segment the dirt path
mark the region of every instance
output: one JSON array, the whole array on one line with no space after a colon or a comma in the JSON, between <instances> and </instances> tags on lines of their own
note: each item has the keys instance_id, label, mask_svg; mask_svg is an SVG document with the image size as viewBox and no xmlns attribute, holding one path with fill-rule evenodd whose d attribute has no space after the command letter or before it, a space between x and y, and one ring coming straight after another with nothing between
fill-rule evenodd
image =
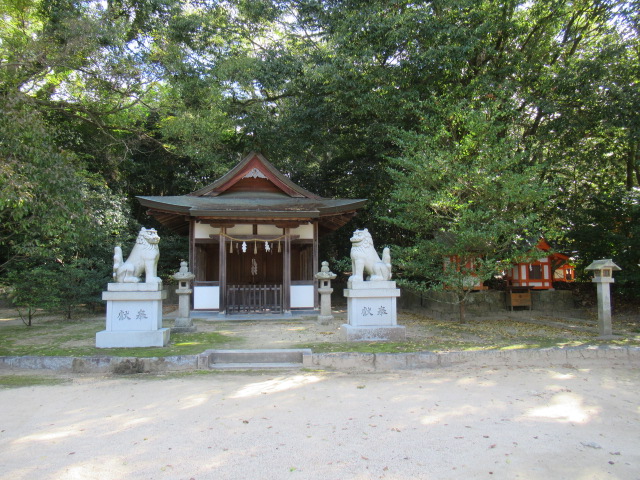
<instances>
[{"instance_id":1,"label":"dirt path","mask_svg":"<svg viewBox=\"0 0 640 480\"><path fill-rule=\"evenodd\" d=\"M640 418L637 397L640 386L640 370L609 365L588 369L530 369L462 367L388 374L355 375L314 373L283 375L214 374L160 379L75 377L71 384L0 390L3 412L0 433L0 477L14 480L219 479L399 479L517 479L540 480L573 478L598 479L640 479Z\"/></svg>"}]
</instances>

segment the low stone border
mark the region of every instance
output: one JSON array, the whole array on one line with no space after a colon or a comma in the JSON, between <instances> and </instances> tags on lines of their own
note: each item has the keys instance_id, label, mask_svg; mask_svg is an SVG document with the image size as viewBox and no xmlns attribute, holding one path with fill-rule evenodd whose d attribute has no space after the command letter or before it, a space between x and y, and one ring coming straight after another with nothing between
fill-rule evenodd
<instances>
[{"instance_id":1,"label":"low stone border","mask_svg":"<svg viewBox=\"0 0 640 480\"><path fill-rule=\"evenodd\" d=\"M343 371L357 371L366 372L434 368L441 368L455 365L492 366L583 366L591 362L608 361L640 367L640 347L593 346L589 347L534 349L507 350L467 351L440 353L424 352L391 354L387 353L336 353L314 354L304 360L304 367L316 369L333 369Z\"/></svg>"},{"instance_id":2,"label":"low stone border","mask_svg":"<svg viewBox=\"0 0 640 480\"><path fill-rule=\"evenodd\" d=\"M10 356L0 357L0 370L5 369L50 370L71 373L117 373L121 374L140 373L153 373L190 371L198 369L198 355L185 355L183 356L159 357L144 358L126 357L92 356L88 357L35 356Z\"/></svg>"},{"instance_id":3,"label":"low stone border","mask_svg":"<svg viewBox=\"0 0 640 480\"><path fill-rule=\"evenodd\" d=\"M640 347L593 346L588 347L510 350L472 351L440 353L424 352L389 354L391 353L311 353L303 355L303 362L299 367L311 369L323 369L350 372L381 372L401 370L436 368L444 368L455 365L490 366L569 366L578 367L601 361L608 361L631 366L640 366ZM0 370L24 369L29 370L50 370L69 373L113 373L117 374L182 372L210 369L210 351L199 355L192 355L145 358L100 356L86 357L10 356L0 357Z\"/></svg>"}]
</instances>

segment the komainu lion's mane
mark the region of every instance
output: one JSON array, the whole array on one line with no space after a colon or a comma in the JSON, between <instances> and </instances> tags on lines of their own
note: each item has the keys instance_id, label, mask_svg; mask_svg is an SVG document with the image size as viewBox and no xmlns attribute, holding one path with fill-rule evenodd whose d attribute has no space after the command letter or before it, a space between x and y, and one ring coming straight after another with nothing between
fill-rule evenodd
<instances>
[{"instance_id":1,"label":"komainu lion's mane","mask_svg":"<svg viewBox=\"0 0 640 480\"><path fill-rule=\"evenodd\" d=\"M370 275L369 279L373 281L391 280L391 266L390 253L388 248L384 248L382 260L378 255L374 247L372 238L367 228L362 230L356 230L350 240L352 243L351 253L352 265L352 275L349 281L363 281L366 272Z\"/></svg>"},{"instance_id":2,"label":"komainu lion's mane","mask_svg":"<svg viewBox=\"0 0 640 480\"><path fill-rule=\"evenodd\" d=\"M159 251L158 244L160 239L155 229L151 229L141 228L135 244L127 260L123 262L123 256L121 247L117 246L114 250L114 256L113 277L116 282L125 283L136 283L140 281L140 276L144 273L146 282L158 282L162 281L157 277L157 265L159 257Z\"/></svg>"}]
</instances>

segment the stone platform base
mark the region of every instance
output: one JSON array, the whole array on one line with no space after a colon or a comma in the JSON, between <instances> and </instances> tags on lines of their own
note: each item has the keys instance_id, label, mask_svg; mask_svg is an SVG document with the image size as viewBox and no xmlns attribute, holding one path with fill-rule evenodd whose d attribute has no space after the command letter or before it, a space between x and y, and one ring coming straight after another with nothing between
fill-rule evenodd
<instances>
[{"instance_id":1,"label":"stone platform base","mask_svg":"<svg viewBox=\"0 0 640 480\"><path fill-rule=\"evenodd\" d=\"M193 325L193 320L189 317L177 317L173 327L171 327L171 333L191 333L197 331L197 326Z\"/></svg>"},{"instance_id":2,"label":"stone platform base","mask_svg":"<svg viewBox=\"0 0 640 480\"><path fill-rule=\"evenodd\" d=\"M343 324L340 328L340 333L343 339L350 342L355 341L404 341L406 338L406 327L397 325L393 326L354 326L347 324Z\"/></svg>"},{"instance_id":3,"label":"stone platform base","mask_svg":"<svg viewBox=\"0 0 640 480\"><path fill-rule=\"evenodd\" d=\"M96 333L96 348L118 348L141 347L160 347L168 345L170 336L170 328L160 328L162 329L147 331L109 331L105 330Z\"/></svg>"},{"instance_id":4,"label":"stone platform base","mask_svg":"<svg viewBox=\"0 0 640 480\"><path fill-rule=\"evenodd\" d=\"M395 288L395 281L364 281L362 282L348 282L348 289L344 289L344 295L347 299L348 315L348 324L355 327L397 326L397 315L396 300L400 295L400 289Z\"/></svg>"}]
</instances>

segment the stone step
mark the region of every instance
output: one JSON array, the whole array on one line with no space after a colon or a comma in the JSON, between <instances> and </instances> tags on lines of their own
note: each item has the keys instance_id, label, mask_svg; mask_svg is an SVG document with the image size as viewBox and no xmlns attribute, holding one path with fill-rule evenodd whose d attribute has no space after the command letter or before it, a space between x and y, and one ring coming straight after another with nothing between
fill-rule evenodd
<instances>
[{"instance_id":1,"label":"stone step","mask_svg":"<svg viewBox=\"0 0 640 480\"><path fill-rule=\"evenodd\" d=\"M311 349L258 349L256 350L209 350L201 355L201 361L209 368L255 368L260 365L263 368L289 368L302 366L304 354L311 355Z\"/></svg>"},{"instance_id":2,"label":"stone step","mask_svg":"<svg viewBox=\"0 0 640 480\"><path fill-rule=\"evenodd\" d=\"M267 370L272 369L276 370L281 369L298 369L302 367L302 363L216 363L209 366L211 370Z\"/></svg>"}]
</instances>

